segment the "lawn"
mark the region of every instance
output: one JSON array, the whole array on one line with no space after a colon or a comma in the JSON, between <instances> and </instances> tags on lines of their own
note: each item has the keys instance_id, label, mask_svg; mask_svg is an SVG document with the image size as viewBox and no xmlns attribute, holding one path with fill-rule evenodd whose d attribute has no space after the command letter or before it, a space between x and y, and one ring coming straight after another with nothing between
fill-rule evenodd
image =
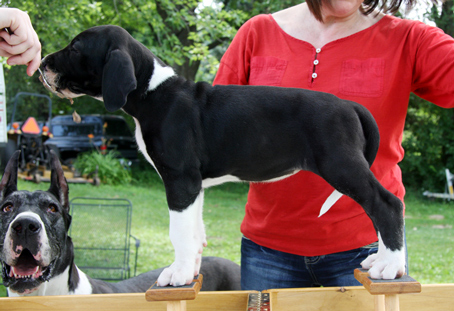
<instances>
[{"instance_id":1,"label":"lawn","mask_svg":"<svg viewBox=\"0 0 454 311\"><path fill-rule=\"evenodd\" d=\"M424 198L420 195L410 192L406 197L406 229L407 245L409 256L409 274L422 283L454 283L454 202L445 202L441 200L429 200Z\"/></svg>"},{"instance_id":2,"label":"lawn","mask_svg":"<svg viewBox=\"0 0 454 311\"><path fill-rule=\"evenodd\" d=\"M409 256L410 275L422 283L454 283L454 273L452 268L454 264L454 203L439 201L429 201L416 192L408 192L406 199L406 231ZM115 198L127 198L133 203L132 228L131 233L142 241L139 251L137 272L140 273L170 264L173 259L173 249L168 236L168 213L163 185L156 174L152 171L153 177L148 179L145 185L119 186L102 185L98 187L80 184L70 184L70 199L79 196ZM240 227L241 221L244 215L244 207L247 197L247 184L226 184L205 190L204 217L208 239L208 246L204 251L204 256L218 256L228 258L240 264L240 242L241 238ZM23 190L48 189L49 183L36 184L19 180L18 189Z\"/></svg>"}]
</instances>

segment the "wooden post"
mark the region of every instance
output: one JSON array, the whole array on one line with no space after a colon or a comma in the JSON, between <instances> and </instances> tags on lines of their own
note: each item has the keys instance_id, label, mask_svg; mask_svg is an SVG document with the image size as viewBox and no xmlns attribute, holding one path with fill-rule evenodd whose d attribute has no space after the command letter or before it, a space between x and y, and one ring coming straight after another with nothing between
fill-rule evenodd
<instances>
[{"instance_id":1,"label":"wooden post","mask_svg":"<svg viewBox=\"0 0 454 311\"><path fill-rule=\"evenodd\" d=\"M381 280L371 279L368 274L368 271L364 269L355 269L354 274L355 278L368 290L370 294L375 295L375 311L400 311L399 302L399 298L398 294L413 293L421 293L421 284L412 278L406 275L400 278L392 280Z\"/></svg>"},{"instance_id":2,"label":"wooden post","mask_svg":"<svg viewBox=\"0 0 454 311\"><path fill-rule=\"evenodd\" d=\"M157 282L152 285L147 291L145 295L147 301L167 301L167 311L186 311L186 301L195 299L202 286L203 280L203 275L199 274L193 281L191 284L187 285L174 287L175 286L169 286L161 287L157 285Z\"/></svg>"}]
</instances>

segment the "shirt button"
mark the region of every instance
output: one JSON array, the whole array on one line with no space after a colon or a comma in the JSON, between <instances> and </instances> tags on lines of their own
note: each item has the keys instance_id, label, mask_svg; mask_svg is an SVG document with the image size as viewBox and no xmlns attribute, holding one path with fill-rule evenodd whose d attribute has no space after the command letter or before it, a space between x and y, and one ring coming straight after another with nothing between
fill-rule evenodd
<instances>
[{"instance_id":1,"label":"shirt button","mask_svg":"<svg viewBox=\"0 0 454 311\"><path fill-rule=\"evenodd\" d=\"M317 78L317 73L313 73L312 76L313 79Z\"/></svg>"},{"instance_id":2,"label":"shirt button","mask_svg":"<svg viewBox=\"0 0 454 311\"><path fill-rule=\"evenodd\" d=\"M317 48L316 51L317 54L321 52L321 48Z\"/></svg>"},{"instance_id":3,"label":"shirt button","mask_svg":"<svg viewBox=\"0 0 454 311\"><path fill-rule=\"evenodd\" d=\"M316 65L320 64L319 63L319 60L314 60L313 64Z\"/></svg>"}]
</instances>

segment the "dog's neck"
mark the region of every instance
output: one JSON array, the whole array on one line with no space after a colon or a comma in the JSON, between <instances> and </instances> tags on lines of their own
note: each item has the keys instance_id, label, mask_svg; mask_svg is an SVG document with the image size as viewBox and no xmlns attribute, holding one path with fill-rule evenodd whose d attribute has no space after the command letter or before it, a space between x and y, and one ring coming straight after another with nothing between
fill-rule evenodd
<instances>
[{"instance_id":1,"label":"dog's neck","mask_svg":"<svg viewBox=\"0 0 454 311\"><path fill-rule=\"evenodd\" d=\"M128 103L135 102L141 102L145 98L153 98L158 88L161 90L160 95L167 93L161 89L166 85L170 88L172 88L172 83L167 83L173 80L182 82L186 82L186 79L177 75L173 68L167 65L154 55L152 55L153 61L151 66L151 62L143 65L142 72L148 71L148 75L147 79L142 80L137 76L138 84L137 89L129 94L126 105L122 108L124 112L136 118L140 118L142 116L148 116L150 111L144 114L141 110L144 107L137 107L133 105L129 105ZM140 76L144 76L141 72Z\"/></svg>"},{"instance_id":2,"label":"dog's neck","mask_svg":"<svg viewBox=\"0 0 454 311\"><path fill-rule=\"evenodd\" d=\"M177 75L176 74L172 67L166 66L162 66L155 57L154 60L154 66L153 73L150 79L147 91L154 91L157 87L170 78Z\"/></svg>"}]
</instances>

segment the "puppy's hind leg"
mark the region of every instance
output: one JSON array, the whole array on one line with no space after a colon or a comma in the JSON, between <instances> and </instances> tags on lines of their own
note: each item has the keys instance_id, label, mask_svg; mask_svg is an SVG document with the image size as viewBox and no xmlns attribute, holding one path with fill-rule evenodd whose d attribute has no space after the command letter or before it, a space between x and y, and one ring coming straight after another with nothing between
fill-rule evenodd
<instances>
[{"instance_id":1,"label":"puppy's hind leg","mask_svg":"<svg viewBox=\"0 0 454 311\"><path fill-rule=\"evenodd\" d=\"M159 286L166 286L168 285L179 286L191 283L195 275L199 273L201 258L201 249L203 249L203 245L206 241L204 230L200 230L201 217L201 212L203 204L203 189L196 198L194 202L182 211L178 211L170 210L170 221L169 232L170 238L175 250L175 261L167 268L162 272L157 281Z\"/></svg>"},{"instance_id":2,"label":"puppy's hind leg","mask_svg":"<svg viewBox=\"0 0 454 311\"><path fill-rule=\"evenodd\" d=\"M340 162L327 164L320 169L320 176L342 193L349 196L362 206L365 211L372 221L377 231L379 242L379 249L377 254L372 255L362 263L363 267L369 269L369 274L372 278L381 279L393 279L404 275L405 269L404 230L403 209L403 205L400 200L381 185L370 170L368 164L365 160L360 158L351 157Z\"/></svg>"}]
</instances>

